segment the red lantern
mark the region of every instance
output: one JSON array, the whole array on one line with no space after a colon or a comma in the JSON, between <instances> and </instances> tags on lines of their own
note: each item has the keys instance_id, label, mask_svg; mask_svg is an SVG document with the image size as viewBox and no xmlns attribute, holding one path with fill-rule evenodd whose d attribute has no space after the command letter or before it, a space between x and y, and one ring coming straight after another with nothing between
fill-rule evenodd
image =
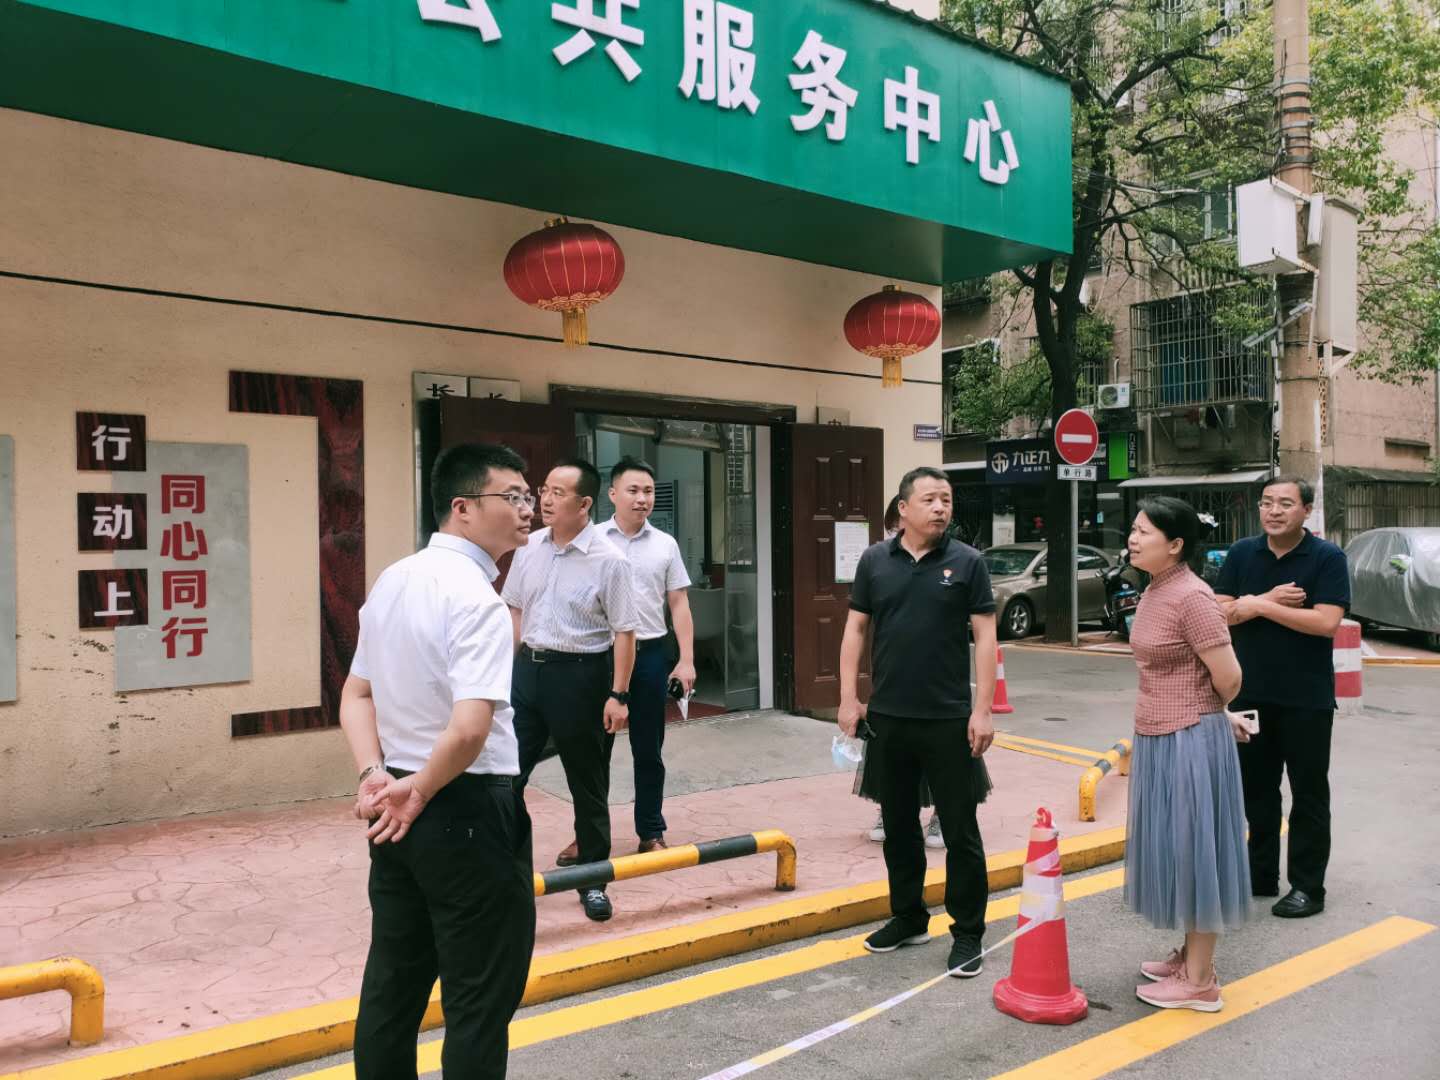
<instances>
[{"instance_id":1,"label":"red lantern","mask_svg":"<svg viewBox=\"0 0 1440 1080\"><path fill-rule=\"evenodd\" d=\"M899 290L895 285L887 285L879 292L863 298L850 308L844 322L845 337L852 347L868 356L883 359L882 387L898 387L902 383L901 360L926 348L935 341L940 332L941 316L935 306L922 296Z\"/></svg>"},{"instance_id":2,"label":"red lantern","mask_svg":"<svg viewBox=\"0 0 1440 1080\"><path fill-rule=\"evenodd\" d=\"M625 267L624 253L611 235L594 225L569 223L564 217L548 220L543 229L525 236L511 247L504 262L503 273L509 289L523 302L543 310L561 312L565 345L588 345L587 308L611 296L623 278Z\"/></svg>"}]
</instances>

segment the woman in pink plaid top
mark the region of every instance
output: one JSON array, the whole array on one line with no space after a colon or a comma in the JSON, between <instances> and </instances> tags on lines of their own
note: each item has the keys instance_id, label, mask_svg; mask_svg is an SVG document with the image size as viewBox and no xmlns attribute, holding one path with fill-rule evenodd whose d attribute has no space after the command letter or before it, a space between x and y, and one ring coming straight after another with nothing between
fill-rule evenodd
<instances>
[{"instance_id":1,"label":"woman in pink plaid top","mask_svg":"<svg viewBox=\"0 0 1440 1080\"><path fill-rule=\"evenodd\" d=\"M1125 902L1161 929L1184 929L1185 941L1167 960L1141 964L1141 974L1149 981L1136 988L1138 998L1157 1007L1217 1012L1223 1005L1213 963L1217 934L1246 920L1251 892L1245 834L1245 816L1236 739L1249 739L1239 719L1225 709L1241 688L1241 671L1231 645L1227 623L1209 586L1198 576L1199 542L1208 529L1188 503L1165 495L1142 500L1128 542L1131 564L1153 575L1136 613L1131 642L1139 670L1126 854Z\"/></svg>"}]
</instances>

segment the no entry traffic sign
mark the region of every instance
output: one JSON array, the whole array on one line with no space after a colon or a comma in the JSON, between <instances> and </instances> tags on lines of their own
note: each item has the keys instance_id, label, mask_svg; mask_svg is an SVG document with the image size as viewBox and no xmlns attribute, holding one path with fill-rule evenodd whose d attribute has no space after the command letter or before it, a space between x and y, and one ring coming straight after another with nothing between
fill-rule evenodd
<instances>
[{"instance_id":1,"label":"no entry traffic sign","mask_svg":"<svg viewBox=\"0 0 1440 1080\"><path fill-rule=\"evenodd\" d=\"M1098 449L1099 441L1098 429L1092 417L1081 409L1070 409L1059 418L1054 429L1055 446L1059 455L1066 463L1073 465L1084 465L1089 463Z\"/></svg>"}]
</instances>

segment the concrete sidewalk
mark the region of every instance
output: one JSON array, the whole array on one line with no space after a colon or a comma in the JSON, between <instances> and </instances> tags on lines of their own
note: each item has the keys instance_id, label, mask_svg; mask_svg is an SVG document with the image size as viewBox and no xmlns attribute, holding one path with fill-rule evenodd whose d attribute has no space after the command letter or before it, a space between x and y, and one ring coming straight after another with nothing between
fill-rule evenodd
<instances>
[{"instance_id":1,"label":"concrete sidewalk","mask_svg":"<svg viewBox=\"0 0 1440 1080\"><path fill-rule=\"evenodd\" d=\"M99 1047L73 1051L65 1045L69 999L61 992L0 1003L0 1072L43 1065L353 996L358 992L368 942L367 855L348 800L326 801L0 841L0 966L71 954L98 966L107 986L106 1038ZM880 847L866 838L876 808L850 794L854 774L833 772L829 748L833 725L771 711L696 721L670 729L666 750L669 773L665 810L671 843L714 839L766 828L780 828L795 838L800 859L797 898L885 877ZM587 921L572 893L540 898L537 954L547 954L774 903L774 856L755 856L611 885L617 915L605 925ZM997 789L980 814L988 852L1023 847L1036 806L1049 805L1067 836L1122 823L1126 780L1116 777L1102 785L1098 821L1082 825L1076 820L1078 767L996 748L988 758ZM526 798L534 821L537 868L544 869L571 837L571 814L557 762L539 768ZM629 749L622 744L616 752L611 810L617 856L634 850ZM943 866L943 851L931 851L931 866Z\"/></svg>"}]
</instances>

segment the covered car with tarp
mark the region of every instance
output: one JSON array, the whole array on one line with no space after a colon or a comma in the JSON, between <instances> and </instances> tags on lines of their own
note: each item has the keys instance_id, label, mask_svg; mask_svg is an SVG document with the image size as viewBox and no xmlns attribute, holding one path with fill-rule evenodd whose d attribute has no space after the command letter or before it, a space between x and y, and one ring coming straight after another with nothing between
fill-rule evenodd
<instances>
[{"instance_id":1,"label":"covered car with tarp","mask_svg":"<svg viewBox=\"0 0 1440 1080\"><path fill-rule=\"evenodd\" d=\"M1352 590L1351 615L1363 623L1387 625L1422 632L1430 648L1440 648L1440 528L1412 527L1389 527L1370 530L1359 535L1346 547Z\"/></svg>"}]
</instances>

